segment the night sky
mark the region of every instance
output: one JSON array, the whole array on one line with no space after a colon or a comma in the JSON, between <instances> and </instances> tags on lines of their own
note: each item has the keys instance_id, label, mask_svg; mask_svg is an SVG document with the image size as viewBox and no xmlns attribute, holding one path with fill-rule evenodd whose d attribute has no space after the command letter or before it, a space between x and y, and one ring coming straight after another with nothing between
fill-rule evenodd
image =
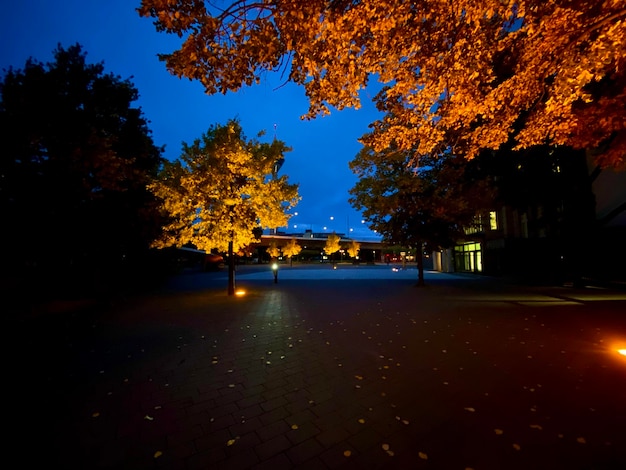
<instances>
[{"instance_id":1,"label":"night sky","mask_svg":"<svg viewBox=\"0 0 626 470\"><path fill-rule=\"evenodd\" d=\"M362 222L362 216L348 204L348 191L357 180L347 165L362 147L356 140L368 131L368 125L379 116L370 99L374 93L364 92L361 110L334 111L332 115L305 122L299 118L307 112L308 104L303 88L285 82L278 74L267 74L259 85L224 95L207 96L200 84L170 75L156 54L174 51L180 42L178 37L157 32L150 19L140 17L135 9L140 0L64 0L57 2L46 0L2 1L5 22L0 32L0 69L2 73L10 67L21 70L29 57L44 63L51 61L58 43L65 48L77 43L82 45L89 64L103 62L106 71L132 81L141 96L136 104L142 108L156 145L165 146L165 158L174 159L180 155L182 142L190 143L201 136L212 124L223 124L232 118L239 118L247 138L254 138L262 129L267 133L263 139L271 140L275 136L294 149L286 157L281 173L288 175L291 183L297 183L302 200L292 212L299 213L290 220L289 233L311 229L315 232L351 233L353 238L365 240L377 237Z\"/></svg>"}]
</instances>

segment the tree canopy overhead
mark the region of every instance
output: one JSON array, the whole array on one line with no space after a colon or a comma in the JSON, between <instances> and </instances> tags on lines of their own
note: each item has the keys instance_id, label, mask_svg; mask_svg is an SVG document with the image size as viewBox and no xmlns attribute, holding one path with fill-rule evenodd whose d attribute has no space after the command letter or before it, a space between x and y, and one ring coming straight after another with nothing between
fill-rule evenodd
<instances>
[{"instance_id":1,"label":"tree canopy overhead","mask_svg":"<svg viewBox=\"0 0 626 470\"><path fill-rule=\"evenodd\" d=\"M599 164L623 169L626 165L626 10L622 0L424 0L416 3L399 0L242 0L217 3L200 0L142 0L139 14L154 18L157 30L178 34L184 41L179 50L161 56L172 74L201 81L208 93L233 91L259 81L266 71L283 71L287 80L303 85L310 101L309 118L330 112L330 108L360 107L359 93L373 76L385 85L374 99L386 116L374 124L364 143L378 151L393 142L403 150L411 150L414 164L422 155L439 154L448 148L471 159L483 148L497 149L514 135L519 149L540 144L566 145L580 149L595 149Z\"/></svg>"}]
</instances>

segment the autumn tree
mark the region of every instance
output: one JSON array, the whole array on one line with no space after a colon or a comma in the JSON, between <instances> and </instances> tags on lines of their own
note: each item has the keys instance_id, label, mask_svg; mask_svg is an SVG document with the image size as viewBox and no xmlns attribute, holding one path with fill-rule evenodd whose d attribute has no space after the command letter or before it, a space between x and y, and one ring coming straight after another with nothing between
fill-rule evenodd
<instances>
[{"instance_id":1,"label":"autumn tree","mask_svg":"<svg viewBox=\"0 0 626 470\"><path fill-rule=\"evenodd\" d=\"M183 39L180 49L160 56L172 74L201 81L207 93L234 91L260 81L267 71L278 71L293 82L304 86L310 105L307 118L329 113L331 108L360 107L361 91L374 76L383 86L374 99L384 117L373 124L373 131L364 138L364 144L379 151L392 145L410 153L413 166L424 156L440 155L448 151L471 158L483 148L497 149L513 135L519 149L541 144L565 145L578 149L593 150L601 166L626 167L626 11L622 0L470 0L409 2L402 0L331 0L231 1L219 6L211 2L195 0L142 0L139 14L154 19L157 30L176 34Z\"/></svg>"},{"instance_id":2,"label":"autumn tree","mask_svg":"<svg viewBox=\"0 0 626 470\"><path fill-rule=\"evenodd\" d=\"M61 287L97 288L99 292L144 265L151 241L157 236L161 221L156 200L147 188L159 169L162 149L155 146L146 120L136 102L139 93L130 81L105 71L104 64L90 64L81 46L77 44L66 49L60 46L54 51L54 60L46 64L29 59L23 68L6 70L0 84L0 121L3 149L0 159L0 212L2 216L1 244L5 251L2 266L14 281L26 275L32 283L37 277L45 282L35 284L38 289L49 287L58 293Z\"/></svg>"},{"instance_id":3,"label":"autumn tree","mask_svg":"<svg viewBox=\"0 0 626 470\"><path fill-rule=\"evenodd\" d=\"M417 252L418 285L424 285L422 247L427 243L436 247L450 247L462 235L464 227L470 226L475 216L490 208L494 196L489 183L475 168L476 161L466 162L463 158L450 154L440 158L423 159L424 165L417 168L410 167L411 153L398 149L389 149L379 152L365 146L350 164L351 168L360 178L350 192L350 203L358 210L363 210L363 216L370 226L383 236L384 241L405 246L414 246Z\"/></svg>"},{"instance_id":4,"label":"autumn tree","mask_svg":"<svg viewBox=\"0 0 626 470\"><path fill-rule=\"evenodd\" d=\"M276 242L275 241L271 241L268 247L267 252L270 256L272 258L278 258L280 255L281 251Z\"/></svg>"},{"instance_id":5,"label":"autumn tree","mask_svg":"<svg viewBox=\"0 0 626 470\"><path fill-rule=\"evenodd\" d=\"M190 145L183 143L183 152L178 160L166 164L152 188L163 201L163 208L172 220L166 227L156 245L162 247L191 244L199 249L208 251L215 249L221 252L228 252L229 266L228 295L234 294L234 253L256 240L255 232L259 228L274 228L287 225L289 217L286 211L296 205L299 199L296 185L289 184L286 176L277 176L273 171L274 165L290 149L281 141L275 139L270 143L262 143L257 140L247 140L238 120L231 120L224 125L212 125L205 134Z\"/></svg>"},{"instance_id":6,"label":"autumn tree","mask_svg":"<svg viewBox=\"0 0 626 470\"><path fill-rule=\"evenodd\" d=\"M334 232L329 234L325 243L324 248L324 252L331 256L331 260L334 259L332 255L341 249L340 241L341 237Z\"/></svg>"},{"instance_id":7,"label":"autumn tree","mask_svg":"<svg viewBox=\"0 0 626 470\"><path fill-rule=\"evenodd\" d=\"M347 251L350 257L355 258L357 257L361 247L360 243L354 240L351 240L351 241L348 245Z\"/></svg>"},{"instance_id":8,"label":"autumn tree","mask_svg":"<svg viewBox=\"0 0 626 470\"><path fill-rule=\"evenodd\" d=\"M302 250L302 248L295 238L291 238L286 244L283 248L283 254L289 258L292 265L293 262L293 257L298 255Z\"/></svg>"}]
</instances>

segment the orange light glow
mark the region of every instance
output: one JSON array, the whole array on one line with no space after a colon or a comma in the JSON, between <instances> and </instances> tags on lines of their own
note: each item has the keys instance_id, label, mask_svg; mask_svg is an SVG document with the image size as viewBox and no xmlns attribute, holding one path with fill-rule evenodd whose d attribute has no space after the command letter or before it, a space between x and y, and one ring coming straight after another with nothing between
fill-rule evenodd
<instances>
[{"instance_id":1,"label":"orange light glow","mask_svg":"<svg viewBox=\"0 0 626 470\"><path fill-rule=\"evenodd\" d=\"M626 348L622 349L618 349L617 352L622 355L625 356L626 356Z\"/></svg>"},{"instance_id":2,"label":"orange light glow","mask_svg":"<svg viewBox=\"0 0 626 470\"><path fill-rule=\"evenodd\" d=\"M245 292L247 291L239 289L241 290L237 290L235 293L236 296L243 296L247 293Z\"/></svg>"}]
</instances>

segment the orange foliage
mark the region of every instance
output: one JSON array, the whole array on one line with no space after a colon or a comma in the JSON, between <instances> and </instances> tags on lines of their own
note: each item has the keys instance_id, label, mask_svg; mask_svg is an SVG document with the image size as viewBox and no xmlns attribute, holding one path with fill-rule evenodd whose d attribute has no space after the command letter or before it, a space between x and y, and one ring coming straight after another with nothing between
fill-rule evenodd
<instances>
[{"instance_id":1,"label":"orange foliage","mask_svg":"<svg viewBox=\"0 0 626 470\"><path fill-rule=\"evenodd\" d=\"M626 149L626 60L626 11L622 0L423 0L415 3L402 0L331 0L232 1L220 9L200 0L143 0L139 14L154 18L157 29L177 34L186 39L179 50L162 56L172 74L201 81L208 93L232 91L257 82L265 71L288 70L288 79L305 87L310 103L308 118L330 112L330 108L360 107L360 92L373 76L385 86L375 99L385 117L373 125L374 130L364 143L380 150L393 142L404 150L415 149L415 159L450 148L470 159L483 148L496 149L514 135L520 148L549 143L594 150L599 164L624 169Z\"/></svg>"}]
</instances>

